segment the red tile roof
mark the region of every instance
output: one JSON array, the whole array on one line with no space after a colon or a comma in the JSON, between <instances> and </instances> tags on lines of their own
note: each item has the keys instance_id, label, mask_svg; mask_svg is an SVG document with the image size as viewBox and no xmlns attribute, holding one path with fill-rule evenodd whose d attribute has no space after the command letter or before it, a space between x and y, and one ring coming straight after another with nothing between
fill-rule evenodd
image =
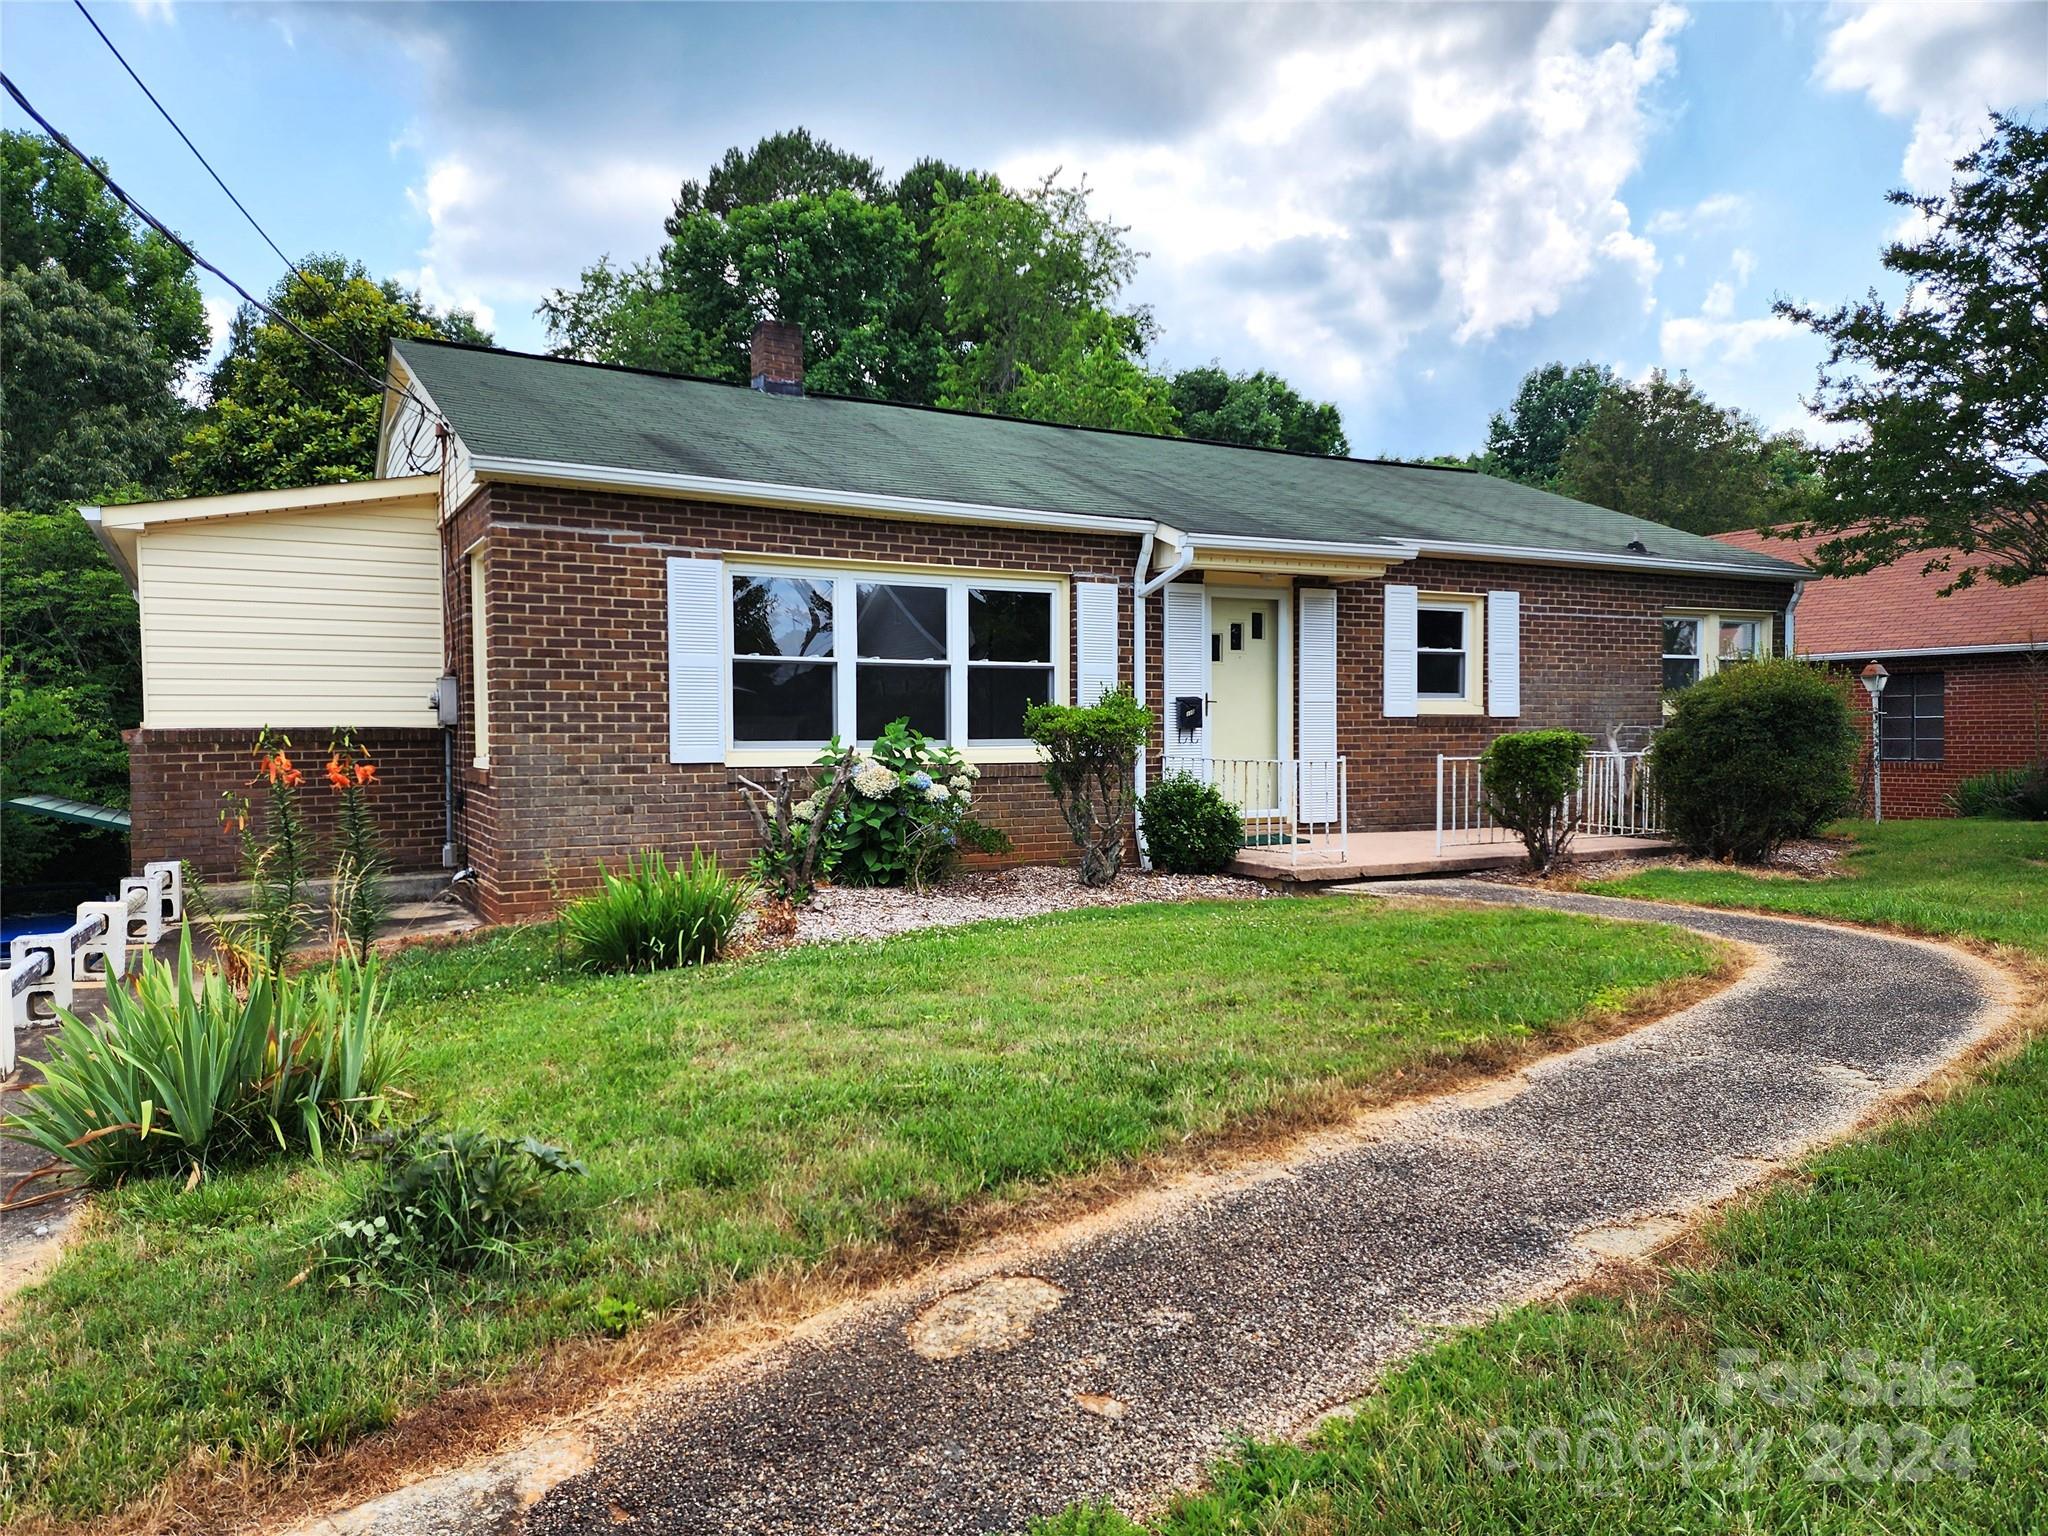
<instances>
[{"instance_id":1,"label":"red tile roof","mask_svg":"<svg viewBox=\"0 0 2048 1536\"><path fill-rule=\"evenodd\" d=\"M2002 587L1982 577L1971 588L1943 597L1936 595L1954 573L1920 574L1928 556L1914 554L1884 568L1857 577L1812 579L1804 587L1796 614L1796 648L1801 655L1863 657L1999 646L2048 645L2048 580L2038 578L2017 587ZM1733 532L1713 536L1735 547L1766 552L1804 563L1823 537L1800 540L1769 538L1758 532Z\"/></svg>"}]
</instances>

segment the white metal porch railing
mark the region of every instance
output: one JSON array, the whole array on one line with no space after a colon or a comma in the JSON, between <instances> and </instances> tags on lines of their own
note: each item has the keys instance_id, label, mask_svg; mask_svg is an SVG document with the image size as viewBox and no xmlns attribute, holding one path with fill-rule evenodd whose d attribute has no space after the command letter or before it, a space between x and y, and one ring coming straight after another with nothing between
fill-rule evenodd
<instances>
[{"instance_id":1,"label":"white metal porch railing","mask_svg":"<svg viewBox=\"0 0 2048 1536\"><path fill-rule=\"evenodd\" d=\"M1183 772L1213 786L1238 808L1244 820L1246 849L1270 848L1298 861L1303 853L1343 855L1348 852L1348 776L1346 759L1267 759L1221 758L1167 753L1161 760L1162 777Z\"/></svg>"},{"instance_id":2,"label":"white metal porch railing","mask_svg":"<svg viewBox=\"0 0 2048 1536\"><path fill-rule=\"evenodd\" d=\"M1596 751L1585 754L1578 788L1568 797L1561 813L1575 832L1599 836L1658 836L1664 832L1661 803L1651 784L1645 752ZM1445 847L1514 841L1517 835L1495 823L1485 810L1481 759L1477 756L1438 756L1436 762L1436 846L1440 853Z\"/></svg>"},{"instance_id":3,"label":"white metal porch railing","mask_svg":"<svg viewBox=\"0 0 2048 1536\"><path fill-rule=\"evenodd\" d=\"M7 963L0 966L0 1077L13 1071L16 1062L16 1034L32 1021L73 1005L75 982L99 976L118 980L125 972L128 949L153 947L169 926L179 921L184 911L183 866L178 860L146 863L143 875L122 879L117 900L80 903L74 923L62 931L18 936L9 941Z\"/></svg>"}]
</instances>

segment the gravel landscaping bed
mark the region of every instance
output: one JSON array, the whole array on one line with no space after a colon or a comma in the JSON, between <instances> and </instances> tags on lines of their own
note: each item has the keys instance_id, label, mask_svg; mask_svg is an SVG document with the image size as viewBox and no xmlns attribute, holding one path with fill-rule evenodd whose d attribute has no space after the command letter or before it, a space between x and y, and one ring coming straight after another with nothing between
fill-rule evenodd
<instances>
[{"instance_id":1,"label":"gravel landscaping bed","mask_svg":"<svg viewBox=\"0 0 2048 1536\"><path fill-rule=\"evenodd\" d=\"M756 946L766 948L850 940L876 939L924 928L956 925L996 918L1018 918L1078 908L1120 906L1138 903L1262 898L1272 894L1259 882L1226 876L1186 876L1126 871L1107 887L1084 887L1070 867L1033 866L965 874L924 894L901 889L823 887L806 906L795 909L793 925L770 914L757 924Z\"/></svg>"},{"instance_id":2,"label":"gravel landscaping bed","mask_svg":"<svg viewBox=\"0 0 2048 1536\"><path fill-rule=\"evenodd\" d=\"M1756 865L1734 865L1674 854L1573 859L1544 877L1523 869L1481 872L1470 877L1487 883L1569 890L1588 882L1620 879L1650 869L1699 870L1738 870L1742 873L1766 878L1817 879L1837 875L1849 842L1836 839L1806 839L1788 843Z\"/></svg>"}]
</instances>

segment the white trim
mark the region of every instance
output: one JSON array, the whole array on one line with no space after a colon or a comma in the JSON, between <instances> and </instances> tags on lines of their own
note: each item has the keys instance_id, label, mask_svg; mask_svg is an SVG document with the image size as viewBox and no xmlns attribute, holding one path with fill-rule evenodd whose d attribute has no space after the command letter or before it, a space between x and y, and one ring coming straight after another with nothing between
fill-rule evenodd
<instances>
[{"instance_id":1,"label":"white trim","mask_svg":"<svg viewBox=\"0 0 2048 1536\"><path fill-rule=\"evenodd\" d=\"M1074 585L1075 672L1073 702L1083 706L1096 704L1103 694L1115 689L1119 680L1119 636L1118 617L1119 583L1078 580Z\"/></svg>"},{"instance_id":2,"label":"white trim","mask_svg":"<svg viewBox=\"0 0 2048 1536\"><path fill-rule=\"evenodd\" d=\"M1183 582L1167 585L1163 590L1161 735L1166 749L1163 756L1207 756L1209 747L1208 700L1211 689L1209 616L1206 591L1202 584ZM1201 725L1191 740L1181 740L1174 720L1174 700L1192 696L1202 700Z\"/></svg>"},{"instance_id":3,"label":"white trim","mask_svg":"<svg viewBox=\"0 0 2048 1536\"><path fill-rule=\"evenodd\" d=\"M2036 642L2002 643L1945 647L1873 648L1851 651L1802 654L1798 659L1819 662L1853 661L1875 658L1950 657L1955 656L2048 653L2048 639Z\"/></svg>"},{"instance_id":4,"label":"white trim","mask_svg":"<svg viewBox=\"0 0 2048 1536\"><path fill-rule=\"evenodd\" d=\"M1160 527L1153 519L1053 512L923 498L852 492L661 471L645 471L557 461L520 459L493 455L472 455L470 468L480 479L547 484L585 484L701 496L720 500L949 521L1140 535Z\"/></svg>"},{"instance_id":5,"label":"white trim","mask_svg":"<svg viewBox=\"0 0 2048 1536\"><path fill-rule=\"evenodd\" d=\"M1283 755L1301 761L1338 761L1338 711L1341 690L1338 677L1338 593L1333 587L1306 587L1297 592L1300 614L1297 632L1301 653L1297 663L1299 739ZM1336 785L1318 776L1296 784L1297 814L1307 820L1328 820L1337 813Z\"/></svg>"},{"instance_id":6,"label":"white trim","mask_svg":"<svg viewBox=\"0 0 2048 1536\"><path fill-rule=\"evenodd\" d=\"M1611 555L1591 552L1465 542L1422 541L1418 546L1419 555L1452 558L1483 558L1523 564L1554 564L1592 568L1634 569L1744 576L1767 581L1794 581L1807 577L1806 569L1787 562L1779 569L1760 569L1754 565L1622 553Z\"/></svg>"}]
</instances>

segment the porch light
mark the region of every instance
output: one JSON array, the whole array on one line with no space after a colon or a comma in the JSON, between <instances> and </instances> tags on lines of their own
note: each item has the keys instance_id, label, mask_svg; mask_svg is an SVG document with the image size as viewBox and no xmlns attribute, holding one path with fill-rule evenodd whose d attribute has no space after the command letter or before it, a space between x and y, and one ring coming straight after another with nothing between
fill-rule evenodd
<instances>
[{"instance_id":1,"label":"porch light","mask_svg":"<svg viewBox=\"0 0 2048 1536\"><path fill-rule=\"evenodd\" d=\"M1860 680L1871 701L1872 799L1874 823L1882 824L1881 765L1882 761L1881 742L1882 723L1880 700L1890 674L1879 662L1873 660L1861 671Z\"/></svg>"}]
</instances>

